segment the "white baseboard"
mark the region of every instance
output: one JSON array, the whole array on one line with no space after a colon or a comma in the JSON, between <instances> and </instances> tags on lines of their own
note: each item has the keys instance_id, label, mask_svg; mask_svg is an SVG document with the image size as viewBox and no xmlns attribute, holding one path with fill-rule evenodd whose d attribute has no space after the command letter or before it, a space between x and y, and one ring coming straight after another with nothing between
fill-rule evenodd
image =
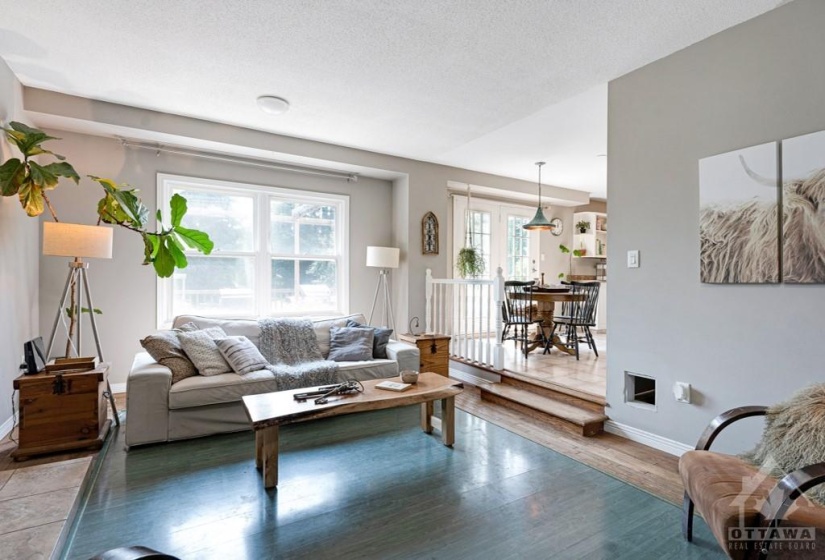
<instances>
[{"instance_id":1,"label":"white baseboard","mask_svg":"<svg viewBox=\"0 0 825 560\"><path fill-rule=\"evenodd\" d=\"M112 383L111 386L112 392L116 394L120 393L124 393L126 392L127 384L125 383Z\"/></svg>"},{"instance_id":2,"label":"white baseboard","mask_svg":"<svg viewBox=\"0 0 825 560\"><path fill-rule=\"evenodd\" d=\"M670 454L679 457L687 451L694 449L694 447L671 439L644 431L637 428L615 422L611 420L605 422L604 430L609 433L637 442Z\"/></svg>"},{"instance_id":3,"label":"white baseboard","mask_svg":"<svg viewBox=\"0 0 825 560\"><path fill-rule=\"evenodd\" d=\"M14 427L15 423L15 416L10 417L4 422L0 426L0 439L4 438L11 432Z\"/></svg>"}]
</instances>

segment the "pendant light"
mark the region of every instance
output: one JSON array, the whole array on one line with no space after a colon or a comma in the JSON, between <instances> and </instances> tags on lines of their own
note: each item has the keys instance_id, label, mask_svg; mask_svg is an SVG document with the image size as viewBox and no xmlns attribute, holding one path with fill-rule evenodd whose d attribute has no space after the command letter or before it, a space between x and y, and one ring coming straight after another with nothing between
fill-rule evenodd
<instances>
[{"instance_id":1,"label":"pendant light","mask_svg":"<svg viewBox=\"0 0 825 560\"><path fill-rule=\"evenodd\" d=\"M523 228L527 230L552 230L556 227L548 221L543 212L541 202L541 168L546 162L536 162L539 171L538 182L539 191L537 212L531 221L523 225Z\"/></svg>"}]
</instances>

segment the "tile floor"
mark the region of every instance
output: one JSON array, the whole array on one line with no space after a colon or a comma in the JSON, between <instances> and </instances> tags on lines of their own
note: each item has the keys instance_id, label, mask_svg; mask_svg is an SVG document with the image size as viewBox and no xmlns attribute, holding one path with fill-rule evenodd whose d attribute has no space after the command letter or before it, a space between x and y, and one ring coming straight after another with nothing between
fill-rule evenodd
<instances>
[{"instance_id":1,"label":"tile floor","mask_svg":"<svg viewBox=\"0 0 825 560\"><path fill-rule=\"evenodd\" d=\"M541 349L536 349L526 357L520 352L516 350L514 342L510 341L505 342L505 369L547 381L551 381L584 392L604 397L606 392L607 341L605 333L593 333L599 355L598 357L584 344L580 346L580 360L576 360L575 356L567 355L554 349L550 354L543 354Z\"/></svg>"},{"instance_id":2,"label":"tile floor","mask_svg":"<svg viewBox=\"0 0 825 560\"><path fill-rule=\"evenodd\" d=\"M0 560L24 559L35 560L50 558L74 503L89 466L96 455L96 451L82 451L40 457L21 462L15 462L10 455L17 445L7 435L0 440ZM115 396L119 411L125 408L125 394Z\"/></svg>"}]
</instances>

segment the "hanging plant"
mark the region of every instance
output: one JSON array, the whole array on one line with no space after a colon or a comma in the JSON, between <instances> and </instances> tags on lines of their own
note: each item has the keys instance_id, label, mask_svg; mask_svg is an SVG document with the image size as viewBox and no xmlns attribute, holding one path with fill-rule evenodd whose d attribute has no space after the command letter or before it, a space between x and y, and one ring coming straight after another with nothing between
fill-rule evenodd
<instances>
[{"instance_id":1,"label":"hanging plant","mask_svg":"<svg viewBox=\"0 0 825 560\"><path fill-rule=\"evenodd\" d=\"M484 273L485 266L483 257L477 249L473 247L464 247L459 252L456 264L456 268L459 274L462 278L477 277Z\"/></svg>"},{"instance_id":2,"label":"hanging plant","mask_svg":"<svg viewBox=\"0 0 825 560\"><path fill-rule=\"evenodd\" d=\"M456 262L456 268L461 278L472 278L477 277L484 273L485 265L483 257L480 251L473 246L474 231L473 230L473 221L471 206L472 197L470 184L468 182L467 187L467 209L465 215L466 232L465 243L465 247L460 250Z\"/></svg>"}]
</instances>

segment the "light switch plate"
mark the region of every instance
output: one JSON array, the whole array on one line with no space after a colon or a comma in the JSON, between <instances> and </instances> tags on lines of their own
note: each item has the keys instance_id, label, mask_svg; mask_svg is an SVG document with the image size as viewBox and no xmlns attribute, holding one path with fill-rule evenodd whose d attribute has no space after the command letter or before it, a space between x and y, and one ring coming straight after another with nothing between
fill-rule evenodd
<instances>
[{"instance_id":1,"label":"light switch plate","mask_svg":"<svg viewBox=\"0 0 825 560\"><path fill-rule=\"evenodd\" d=\"M627 268L638 268L640 265L640 256L638 250L628 250L627 253Z\"/></svg>"}]
</instances>

